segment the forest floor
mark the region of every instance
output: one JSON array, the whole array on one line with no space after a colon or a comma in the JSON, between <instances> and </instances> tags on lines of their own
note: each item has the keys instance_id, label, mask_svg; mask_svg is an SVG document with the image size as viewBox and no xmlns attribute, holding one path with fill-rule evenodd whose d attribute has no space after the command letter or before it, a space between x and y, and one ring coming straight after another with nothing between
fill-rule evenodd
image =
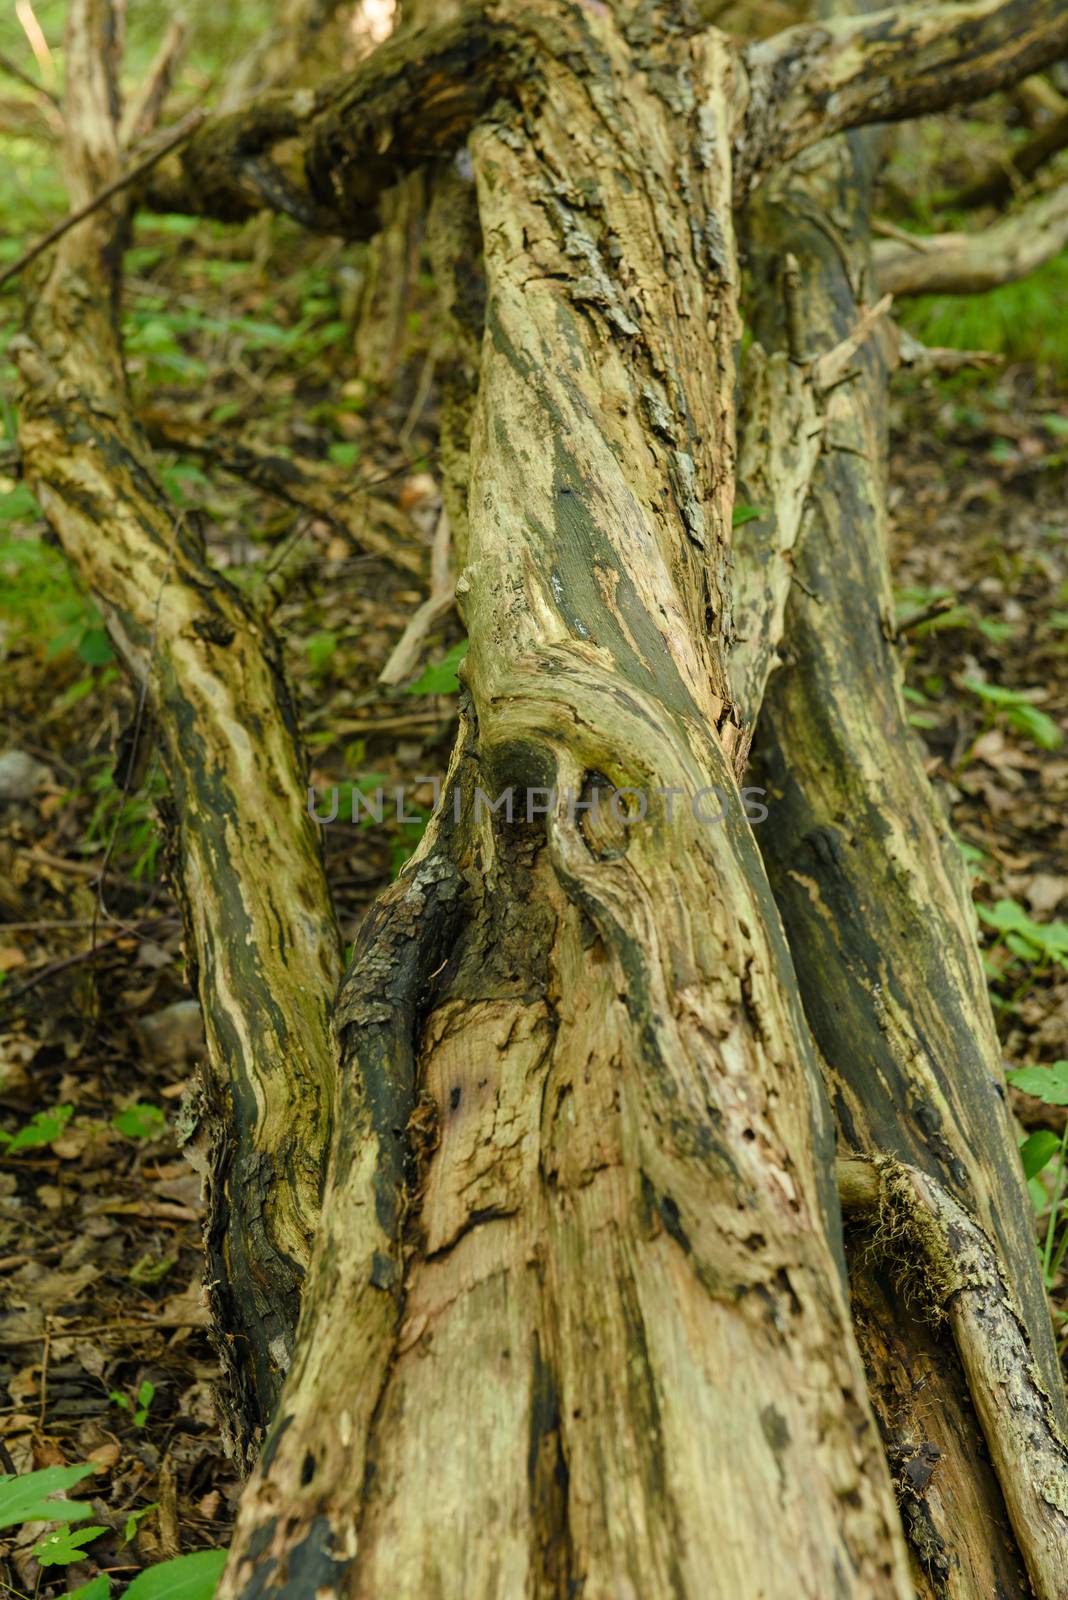
<instances>
[{"instance_id":1,"label":"forest floor","mask_svg":"<svg viewBox=\"0 0 1068 1600\"><path fill-rule=\"evenodd\" d=\"M152 734L116 666L93 606L74 586L19 475L9 406L0 456L0 1087L0 1473L93 1461L93 1507L110 1530L93 1545L93 1562L38 1573L30 1531L0 1547L0 1592L58 1594L101 1569L121 1580L166 1555L227 1543L239 1481L221 1442L212 1398L216 1369L201 1291L201 1178L182 1150L183 1107L204 1047L198 1011L184 979L180 924L165 879L156 810L164 795ZM342 244L301 240L283 223L221 229L178 217L141 221L130 253L126 333L135 403L158 437L167 489L202 524L212 557L238 583L251 582L299 538L310 555L276 613L319 797L340 786L340 819L323 830L329 873L346 942L371 899L413 849L432 799L426 775L444 773L455 717L456 618L437 625L406 685L385 690L376 678L424 591L424 581L361 549L360 519L406 550L427 550L441 511L435 447L438 378L451 357L434 335L423 264L412 262L413 295L392 372L354 377L353 339L360 286ZM897 381L892 411L891 512L900 647L913 723L971 869L1006 1064L1049 1066L1068 1054L1068 711L1068 381L1040 362L1018 362L951 381ZM295 510L229 472L203 439L237 441L329 473L343 516ZM405 819L347 822L351 791L405 786ZM1061 1135L1066 1112L1013 1091L1024 1127ZM1051 1272L1054 1313L1068 1319L1068 1281ZM43 171L35 203L62 209ZM1068 1213L1055 1207L1053 1256ZM1036 1168L1035 1206L1050 1208ZM0 240L0 260L13 258L18 242Z\"/></svg>"}]
</instances>

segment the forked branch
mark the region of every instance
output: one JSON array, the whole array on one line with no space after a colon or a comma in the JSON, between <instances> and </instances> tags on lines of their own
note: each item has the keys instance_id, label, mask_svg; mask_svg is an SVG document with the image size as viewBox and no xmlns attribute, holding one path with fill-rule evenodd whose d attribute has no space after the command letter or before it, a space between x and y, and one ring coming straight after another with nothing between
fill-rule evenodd
<instances>
[{"instance_id":1,"label":"forked branch","mask_svg":"<svg viewBox=\"0 0 1068 1600\"><path fill-rule=\"evenodd\" d=\"M907 7L788 29L743 51L751 88L738 162L736 197L742 198L758 179L813 142L851 127L902 120L973 100L1013 84L1068 52L1068 9L1063 0L972 0L968 3Z\"/></svg>"},{"instance_id":2,"label":"forked branch","mask_svg":"<svg viewBox=\"0 0 1068 1600\"><path fill-rule=\"evenodd\" d=\"M149 198L153 206L238 220L264 207L286 212L306 226L366 239L378 229L378 197L406 172L454 150L499 95L513 93L528 77L547 24L521 7L501 1L470 6L454 21L389 39L351 73L318 91L266 94L244 109L207 120L175 161L154 179ZM868 123L903 119L976 98L1016 82L1068 51L1068 8L1059 0L973 0L791 28L741 52L748 84L737 155L736 199L741 201L761 176L799 150L837 131ZM286 142L291 146L284 165L273 154Z\"/></svg>"}]
</instances>

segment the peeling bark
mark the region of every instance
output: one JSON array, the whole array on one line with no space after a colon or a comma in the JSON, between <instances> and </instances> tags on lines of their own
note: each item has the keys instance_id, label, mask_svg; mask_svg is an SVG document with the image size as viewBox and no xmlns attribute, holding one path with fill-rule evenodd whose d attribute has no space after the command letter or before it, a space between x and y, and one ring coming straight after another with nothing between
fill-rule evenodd
<instances>
[{"instance_id":1,"label":"peeling bark","mask_svg":"<svg viewBox=\"0 0 1068 1600\"><path fill-rule=\"evenodd\" d=\"M973 1220L940 1185L924 1173L885 1159L875 1162L840 1160L836 1172L845 1215L862 1215L870 1224L872 1250L886 1255L929 1321L948 1320L1037 1600L1057 1600L1065 1594L1065 1552L1068 1547L1068 1454L1050 1398L1034 1362L1025 1322L999 1264L999 1254Z\"/></svg>"}]
</instances>

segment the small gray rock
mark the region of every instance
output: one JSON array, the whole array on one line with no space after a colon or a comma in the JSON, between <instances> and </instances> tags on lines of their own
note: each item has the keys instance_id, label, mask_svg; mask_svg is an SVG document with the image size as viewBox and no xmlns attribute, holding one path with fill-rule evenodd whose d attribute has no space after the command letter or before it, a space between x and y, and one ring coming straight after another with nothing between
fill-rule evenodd
<instances>
[{"instance_id":1,"label":"small gray rock","mask_svg":"<svg viewBox=\"0 0 1068 1600\"><path fill-rule=\"evenodd\" d=\"M136 1020L134 1026L146 1056L154 1063L182 1066L202 1058L206 1051L203 1023L199 1003L194 1000L184 1000L175 1003L153 1014Z\"/></svg>"},{"instance_id":2,"label":"small gray rock","mask_svg":"<svg viewBox=\"0 0 1068 1600\"><path fill-rule=\"evenodd\" d=\"M28 754L18 749L11 749L0 755L0 801L28 801L39 787L51 779L50 769Z\"/></svg>"}]
</instances>

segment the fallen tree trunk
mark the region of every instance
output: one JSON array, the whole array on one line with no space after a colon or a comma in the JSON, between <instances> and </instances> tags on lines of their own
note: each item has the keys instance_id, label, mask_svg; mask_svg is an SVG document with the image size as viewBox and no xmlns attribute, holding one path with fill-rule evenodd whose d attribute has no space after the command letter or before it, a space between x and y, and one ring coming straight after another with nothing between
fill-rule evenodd
<instances>
[{"instance_id":1,"label":"fallen tree trunk","mask_svg":"<svg viewBox=\"0 0 1068 1600\"><path fill-rule=\"evenodd\" d=\"M795 960L808 1018L822 1055L842 1149L897 1155L932 1175L978 1217L1012 1267L1045 1390L1063 1427L1063 1388L1035 1255L1029 1202L1024 1194L986 987L969 919L963 864L926 777L901 704L894 647L885 514L885 352L893 347L877 327L852 357L850 376L818 404L821 452L811 473L805 514L786 551L771 558L785 569L782 665L767 684L754 748L770 814L758 836ZM893 1286L862 1254L850 1263L855 1292L870 1311L857 1325L873 1398L891 1460L928 1449L939 1463L919 1487L905 1475L897 1479L919 1591L932 1594L1018 1593L1016 1544L970 1417L967 1382L954 1363L918 1350L914 1317ZM811 389L824 351L846 339L860 319L863 288L869 282L867 208L874 151L862 142L841 139L815 149L774 179L749 212L754 331L769 343L798 342ZM753 568L767 581L775 518L739 529L735 560L743 578ZM794 281L784 287L774 268L790 247ZM798 492L790 489L783 517L794 528ZM752 648L739 650L736 677L744 681ZM912 1404L911 1383L926 1371L921 1405Z\"/></svg>"},{"instance_id":2,"label":"fallen tree trunk","mask_svg":"<svg viewBox=\"0 0 1068 1600\"><path fill-rule=\"evenodd\" d=\"M1021 1556L1041 1594L1056 1592L1062 1455L1056 1365L1026 1227L966 899L902 722L883 619L879 308L860 314L865 172L815 150L753 220L786 270L788 326L760 381L812 435L745 436L746 462L784 511L783 526L752 523L763 571L737 584L749 633L740 677L732 622L736 356L742 288L732 206L784 157L843 127L911 113L1022 76L1065 45L1063 7L987 0L790 31L745 52L674 14L533 1L490 8L385 53L379 68L317 97L272 99L193 138L188 161L208 209L272 203L357 234L374 218L381 184L468 134L482 230L486 302L458 597L471 639L459 738L440 806L414 859L367 917L339 995L337 1088L320 1052L276 1062L257 1009L262 995L326 1033L326 990L336 949L299 789L299 758L263 688L263 630L177 537L123 403L119 349L107 316L77 320L78 274L107 289L117 234L103 211L67 235L23 349L26 450L45 505L73 558L95 577L114 637L156 698L185 834L184 889L234 1033L215 1032L218 1063L262 1086L265 1126L313 1110L303 1193L318 1202L326 1111L334 1107L325 1188L293 1360L242 1508L221 1595L654 1596L895 1596L1013 1592ZM886 1345L912 1337L894 1288L849 1250L862 1311L851 1317L835 1149L892 1149L916 1171L914 1190L945 1223L963 1216L1020 1305L999 1381L1042 1416L1024 1488L1002 1481L1019 1454L996 1444L996 1392L977 1342L937 1381L961 1436L946 1441L959 1527L905 1499L932 1441L901 1441L885 1399L898 1374L864 1318L890 1313ZM268 759L293 919L272 949L233 985L218 946L236 892L254 940L276 912L255 827L218 848L182 756L206 742L226 817L248 818L248 778ZM113 164L102 0L78 0L73 10L71 150ZM760 752L771 781L764 867L741 779L760 702ZM940 1287L963 1347L981 1333L965 1276ZM303 139L310 182L301 190L268 163L276 141ZM823 255L789 196L833 214L836 260ZM204 652L240 642L245 678L211 676ZM995 1471L979 1470L967 1403L974 1382ZM142 570L160 581L156 636L135 604ZM300 1275L268 1261L268 1293L291 1307ZM256 1400L271 1390L273 1346L259 1335ZM981 1554L986 1525L1008 1502L1014 1528ZM109 375L102 411L85 397L101 352ZM256 742L244 735L235 691L264 722ZM279 1208L299 1191L276 1165ZM801 608L783 561L816 600Z\"/></svg>"}]
</instances>

